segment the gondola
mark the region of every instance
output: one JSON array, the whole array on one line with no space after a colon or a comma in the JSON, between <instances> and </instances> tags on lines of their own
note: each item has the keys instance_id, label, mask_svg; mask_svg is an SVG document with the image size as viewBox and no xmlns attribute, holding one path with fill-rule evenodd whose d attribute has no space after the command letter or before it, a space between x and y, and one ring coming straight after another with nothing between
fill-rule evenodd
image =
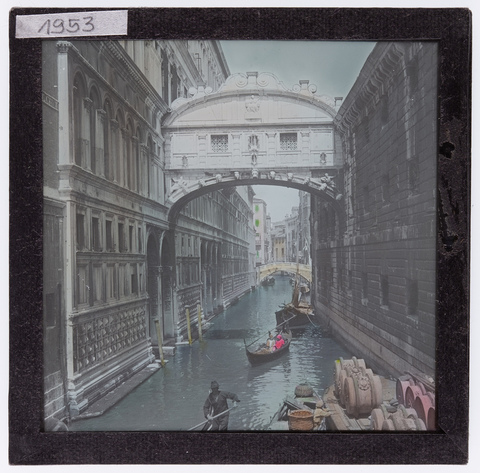
<instances>
[{"instance_id":1,"label":"gondola","mask_svg":"<svg viewBox=\"0 0 480 473\"><path fill-rule=\"evenodd\" d=\"M257 340L247 345L244 339L247 358L252 365L256 365L277 359L288 352L292 337L292 333L289 327L287 326L279 331L285 340L285 344L277 350L271 351L266 347L266 343L261 343Z\"/></svg>"},{"instance_id":2,"label":"gondola","mask_svg":"<svg viewBox=\"0 0 480 473\"><path fill-rule=\"evenodd\" d=\"M293 329L300 329L313 324L314 313L313 308L310 302L310 291L307 285L299 285L297 277L294 282L292 301L286 304L279 310L275 312L277 326L288 321L289 326Z\"/></svg>"},{"instance_id":3,"label":"gondola","mask_svg":"<svg viewBox=\"0 0 480 473\"><path fill-rule=\"evenodd\" d=\"M273 286L275 283L275 278L270 276L261 281L261 285L264 286Z\"/></svg>"}]
</instances>

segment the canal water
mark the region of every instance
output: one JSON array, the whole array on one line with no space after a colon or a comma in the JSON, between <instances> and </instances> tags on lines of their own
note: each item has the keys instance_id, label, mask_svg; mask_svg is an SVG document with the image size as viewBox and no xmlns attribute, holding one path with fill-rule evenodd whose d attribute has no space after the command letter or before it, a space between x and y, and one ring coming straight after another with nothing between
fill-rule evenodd
<instances>
[{"instance_id":1,"label":"canal water","mask_svg":"<svg viewBox=\"0 0 480 473\"><path fill-rule=\"evenodd\" d=\"M260 287L240 299L237 304L230 307L211 321L211 326L204 336L202 342L196 341L191 345L178 345L175 356L168 358L168 363L103 415L74 422L69 428L76 431L185 431L204 421L203 406L208 395L211 381L216 380L222 390L236 393L241 401L230 413L229 431L266 430L272 417L287 395L293 396L296 385L308 382L320 396L326 387L333 383L334 361L340 357L351 358L351 353L325 334L319 326L310 326L294 335L289 351L280 358L255 367L251 366L246 357L244 340L248 343L258 338L266 340L268 331L275 327L275 312L281 304L291 301L292 288L288 276L277 276L274 286Z\"/></svg>"}]
</instances>

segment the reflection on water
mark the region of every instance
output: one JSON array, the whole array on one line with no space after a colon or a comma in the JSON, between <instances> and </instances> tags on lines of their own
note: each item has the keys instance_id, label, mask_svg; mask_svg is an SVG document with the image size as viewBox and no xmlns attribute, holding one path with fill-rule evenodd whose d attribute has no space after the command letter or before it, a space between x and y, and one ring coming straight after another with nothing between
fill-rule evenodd
<instances>
[{"instance_id":1,"label":"reflection on water","mask_svg":"<svg viewBox=\"0 0 480 473\"><path fill-rule=\"evenodd\" d=\"M229 430L265 430L272 416L287 395L293 395L296 385L307 381L320 395L333 381L334 360L339 357L350 358L351 354L323 333L320 327L311 326L295 335L288 352L279 359L254 367L250 365L246 357L244 340L249 343L258 338L264 339L269 330L275 327L275 309L292 298L289 277L276 277L275 286L261 287L244 297L235 305L213 319L211 328L204 334L204 341L177 347L176 355L169 359L166 365L101 417L87 419L76 422L71 426L72 430L105 431L187 430L203 421L203 407L212 380L217 380L220 385L220 389L236 393L241 401L230 415Z\"/></svg>"}]
</instances>

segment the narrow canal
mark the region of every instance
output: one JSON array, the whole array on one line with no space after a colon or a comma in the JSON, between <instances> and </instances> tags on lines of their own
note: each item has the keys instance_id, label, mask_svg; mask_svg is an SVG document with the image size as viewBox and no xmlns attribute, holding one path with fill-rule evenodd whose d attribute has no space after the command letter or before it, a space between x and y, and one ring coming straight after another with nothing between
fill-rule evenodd
<instances>
[{"instance_id":1,"label":"narrow canal","mask_svg":"<svg viewBox=\"0 0 480 473\"><path fill-rule=\"evenodd\" d=\"M290 300L292 290L288 276L278 276L274 286L257 288L212 320L210 329L205 333L203 342L196 341L191 345L178 346L174 357L170 357L167 364L102 416L76 421L71 426L72 431L147 431L151 430L174 431L187 430L203 421L203 405L208 395L211 381L216 380L222 390L236 393L241 401L236 409L230 412L229 431L266 430L271 418L287 395L293 395L296 385L307 382L321 395L326 387L333 383L334 360L340 357L351 358L351 354L317 327L313 325L294 335L289 351L279 359L254 367L249 364L245 352L244 339L248 342L261 337L266 338L267 331L275 326L275 312L281 304Z\"/></svg>"}]
</instances>

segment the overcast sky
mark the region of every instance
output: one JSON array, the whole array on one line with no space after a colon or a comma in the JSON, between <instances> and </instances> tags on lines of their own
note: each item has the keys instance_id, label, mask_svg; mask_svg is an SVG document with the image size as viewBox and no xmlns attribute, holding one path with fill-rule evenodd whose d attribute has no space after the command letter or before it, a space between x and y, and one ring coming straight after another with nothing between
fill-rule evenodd
<instances>
[{"instance_id":1,"label":"overcast sky","mask_svg":"<svg viewBox=\"0 0 480 473\"><path fill-rule=\"evenodd\" d=\"M271 72L289 89L301 80L308 80L317 87L317 95L327 95L331 97L346 97L368 56L376 43L363 41L353 42L339 41L335 42L327 41L220 41L231 74L251 72ZM267 202L267 211L274 222L283 220L286 214L290 214L292 206L298 206L298 190L275 186L254 186L255 196Z\"/></svg>"}]
</instances>

